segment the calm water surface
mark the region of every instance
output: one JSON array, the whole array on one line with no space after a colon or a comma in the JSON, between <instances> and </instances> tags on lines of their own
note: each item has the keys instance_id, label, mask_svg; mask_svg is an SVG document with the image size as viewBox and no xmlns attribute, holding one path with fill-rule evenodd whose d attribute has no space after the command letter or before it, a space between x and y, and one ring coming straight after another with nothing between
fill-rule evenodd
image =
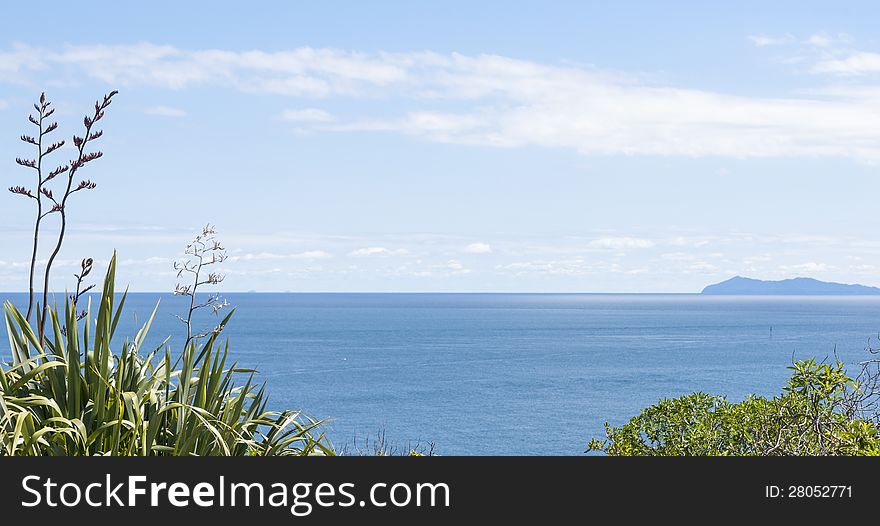
<instances>
[{"instance_id":1,"label":"calm water surface","mask_svg":"<svg viewBox=\"0 0 880 526\"><path fill-rule=\"evenodd\" d=\"M300 408L315 416L332 419L328 434L338 447L385 430L389 441L399 443L434 441L440 454L581 454L589 438L603 435L603 422L620 423L658 399L700 390L739 399L751 392L767 395L777 394L788 376L786 368L794 358L837 356L852 366L863 357L868 338L880 331L880 297L711 297L690 295L472 294L227 294L237 309L227 333L234 358L242 365L257 367L268 382L272 406ZM180 298L164 296L151 336L156 344L170 334L179 342L182 327L174 317L185 308ZM132 294L118 335L133 334L161 295ZM19 303L23 295L6 295Z\"/></svg>"}]
</instances>

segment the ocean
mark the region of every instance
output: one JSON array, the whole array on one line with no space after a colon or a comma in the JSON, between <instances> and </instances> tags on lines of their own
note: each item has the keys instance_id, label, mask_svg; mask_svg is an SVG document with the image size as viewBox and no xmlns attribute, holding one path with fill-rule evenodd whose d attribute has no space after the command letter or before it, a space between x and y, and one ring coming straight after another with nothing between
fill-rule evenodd
<instances>
[{"instance_id":1,"label":"ocean","mask_svg":"<svg viewBox=\"0 0 880 526\"><path fill-rule=\"evenodd\" d=\"M398 449L433 442L439 455L582 455L589 438L604 436L603 423L619 424L661 398L703 391L739 400L750 393L773 395L781 392L793 359L838 357L855 371L871 338L880 332L880 297L727 297L692 295L614 294L226 294L236 311L226 332L233 358L242 366L257 368L267 384L272 408L297 408L317 418L330 419L325 431L337 448L356 449L381 434ZM161 296L161 305L148 342L156 345L169 335L179 345L184 329L174 315L185 313L183 298L154 294L130 294L117 335L117 350L126 335L133 335ZM19 304L25 295L6 295ZM198 320L207 327L212 320Z\"/></svg>"}]
</instances>

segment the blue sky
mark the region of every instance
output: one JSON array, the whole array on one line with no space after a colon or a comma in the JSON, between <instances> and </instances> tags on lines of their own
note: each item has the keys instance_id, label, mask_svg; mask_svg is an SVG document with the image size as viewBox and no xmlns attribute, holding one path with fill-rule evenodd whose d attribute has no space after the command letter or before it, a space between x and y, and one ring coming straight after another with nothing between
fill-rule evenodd
<instances>
[{"instance_id":1,"label":"blue sky","mask_svg":"<svg viewBox=\"0 0 880 526\"><path fill-rule=\"evenodd\" d=\"M770 280L797 276L880 285L878 219L873 206L880 193L880 40L873 23L880 15L874 3L744 2L723 6L700 2L451 2L191 3L159 1L121 8L119 3L48 3L36 33L34 12L23 3L5 7L0 26L0 138L0 173L4 187L29 183L30 173L13 162L31 152L16 137L28 131L27 112L42 89L55 101L63 135L71 135L96 97L112 89L121 90L104 123L103 158L82 173L100 186L70 205L71 235L62 255L56 283L61 285L83 256L105 262L116 248L122 262L119 276L135 290L171 290L175 280L171 264L193 233L206 221L216 225L229 250L226 290L331 291L519 291L690 292L737 274ZM0 206L0 290L24 289L31 203L8 195Z\"/></svg>"}]
</instances>

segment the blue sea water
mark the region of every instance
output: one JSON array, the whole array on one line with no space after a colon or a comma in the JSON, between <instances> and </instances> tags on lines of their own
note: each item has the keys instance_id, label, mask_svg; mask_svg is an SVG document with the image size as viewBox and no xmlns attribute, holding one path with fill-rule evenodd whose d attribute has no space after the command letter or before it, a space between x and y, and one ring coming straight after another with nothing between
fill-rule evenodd
<instances>
[{"instance_id":1,"label":"blue sea water","mask_svg":"<svg viewBox=\"0 0 880 526\"><path fill-rule=\"evenodd\" d=\"M233 357L243 366L256 367L269 385L271 406L301 409L315 417L332 419L326 431L336 446L351 445L384 430L387 439L401 447L417 442L436 442L436 452L446 455L581 455L589 438L602 436L605 420L617 425L659 399L697 391L725 394L735 401L750 393L769 395L780 393L793 358L837 356L855 370L868 342L880 329L880 297L717 297L687 295L500 294L228 294L236 311L227 332ZM181 298L164 295L148 341L157 344L167 336L179 344L183 328L173 315L185 312ZM160 294L131 294L118 333L131 336L150 313ZM6 295L20 304L23 295Z\"/></svg>"}]
</instances>

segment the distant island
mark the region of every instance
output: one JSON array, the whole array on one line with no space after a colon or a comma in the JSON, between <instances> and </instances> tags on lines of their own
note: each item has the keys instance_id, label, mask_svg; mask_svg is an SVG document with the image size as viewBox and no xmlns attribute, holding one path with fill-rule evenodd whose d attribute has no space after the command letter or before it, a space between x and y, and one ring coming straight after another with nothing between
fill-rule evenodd
<instances>
[{"instance_id":1,"label":"distant island","mask_svg":"<svg viewBox=\"0 0 880 526\"><path fill-rule=\"evenodd\" d=\"M701 293L708 295L880 295L880 288L854 284L844 284L820 281L815 279L802 277L777 281L766 281L737 276L725 281L705 287Z\"/></svg>"}]
</instances>

